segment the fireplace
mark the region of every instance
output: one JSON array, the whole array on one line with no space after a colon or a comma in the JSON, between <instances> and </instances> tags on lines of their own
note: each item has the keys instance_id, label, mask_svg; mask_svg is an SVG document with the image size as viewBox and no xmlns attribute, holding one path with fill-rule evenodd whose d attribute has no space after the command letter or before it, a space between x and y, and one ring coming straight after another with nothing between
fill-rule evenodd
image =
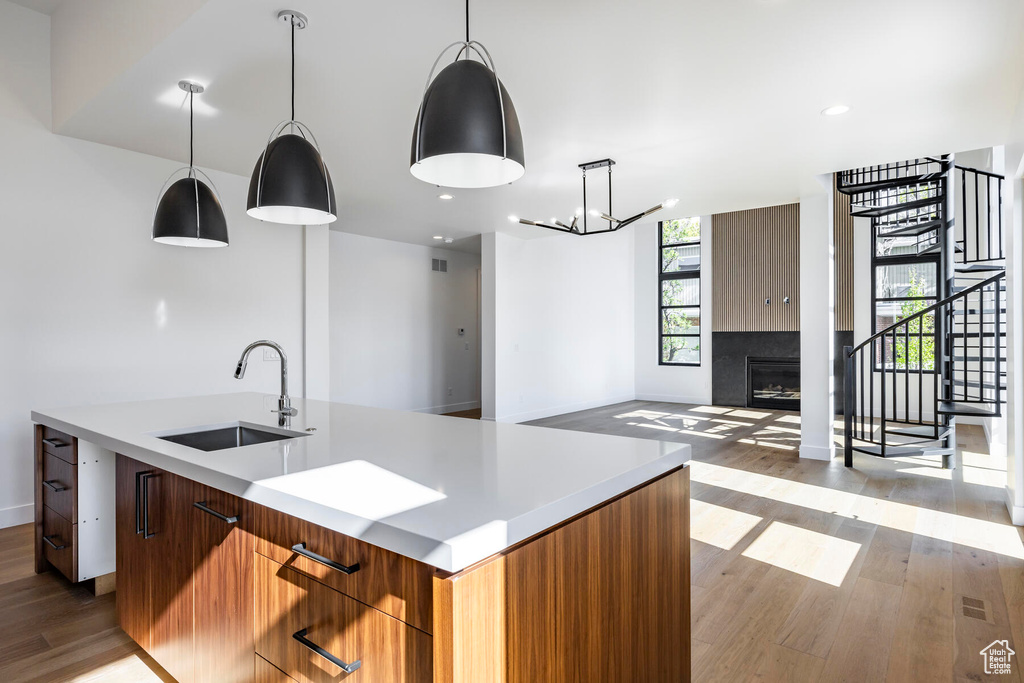
<instances>
[{"instance_id":1,"label":"fireplace","mask_svg":"<svg viewBox=\"0 0 1024 683\"><path fill-rule=\"evenodd\" d=\"M747 357L747 407L755 407L785 410L800 410L800 358L769 358Z\"/></svg>"}]
</instances>

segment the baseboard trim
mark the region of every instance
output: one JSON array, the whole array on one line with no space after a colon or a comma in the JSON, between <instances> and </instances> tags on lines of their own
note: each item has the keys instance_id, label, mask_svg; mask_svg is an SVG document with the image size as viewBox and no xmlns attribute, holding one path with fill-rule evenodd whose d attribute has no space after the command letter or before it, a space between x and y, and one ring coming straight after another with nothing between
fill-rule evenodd
<instances>
[{"instance_id":1,"label":"baseboard trim","mask_svg":"<svg viewBox=\"0 0 1024 683\"><path fill-rule=\"evenodd\" d=\"M30 523L34 520L34 504L27 504L26 505L11 507L0 510L0 528L5 528Z\"/></svg>"},{"instance_id":2,"label":"baseboard trim","mask_svg":"<svg viewBox=\"0 0 1024 683\"><path fill-rule=\"evenodd\" d=\"M1024 505L1019 506L1014 504L1013 495L1010 488L1006 486L1006 504L1011 519L1011 523L1018 526L1024 526Z\"/></svg>"},{"instance_id":3,"label":"baseboard trim","mask_svg":"<svg viewBox=\"0 0 1024 683\"><path fill-rule=\"evenodd\" d=\"M810 459L822 461L831 461L835 456L836 450L834 446L828 447L824 447L805 445L800 445L799 456L802 459Z\"/></svg>"},{"instance_id":4,"label":"baseboard trim","mask_svg":"<svg viewBox=\"0 0 1024 683\"><path fill-rule=\"evenodd\" d=\"M612 405L635 400L634 394L620 396L552 407L508 415L496 417L494 421L505 423L518 423L546 418L569 413Z\"/></svg>"},{"instance_id":5,"label":"baseboard trim","mask_svg":"<svg viewBox=\"0 0 1024 683\"><path fill-rule=\"evenodd\" d=\"M411 412L431 414L443 414L477 409L481 408L481 401L471 401L469 402L464 402L424 408L416 409Z\"/></svg>"},{"instance_id":6,"label":"baseboard trim","mask_svg":"<svg viewBox=\"0 0 1024 683\"><path fill-rule=\"evenodd\" d=\"M701 396L691 395L689 396L679 395L653 394L639 393L635 396L635 400L652 401L659 402L704 405L712 405L710 396Z\"/></svg>"}]
</instances>

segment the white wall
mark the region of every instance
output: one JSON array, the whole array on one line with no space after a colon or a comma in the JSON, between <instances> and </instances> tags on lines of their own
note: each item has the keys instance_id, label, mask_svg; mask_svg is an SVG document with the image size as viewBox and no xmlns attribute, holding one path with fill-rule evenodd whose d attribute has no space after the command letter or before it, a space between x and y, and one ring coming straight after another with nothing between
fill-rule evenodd
<instances>
[{"instance_id":1,"label":"white wall","mask_svg":"<svg viewBox=\"0 0 1024 683\"><path fill-rule=\"evenodd\" d=\"M657 222L635 226L635 378L636 398L642 400L705 404L710 404L712 399L712 319L713 309L712 249L713 229L712 216L701 216L701 365L697 367L686 366L680 367L659 365L659 282L660 262Z\"/></svg>"},{"instance_id":2,"label":"white wall","mask_svg":"<svg viewBox=\"0 0 1024 683\"><path fill-rule=\"evenodd\" d=\"M481 259L475 255L331 231L330 236L330 346L331 400L378 407L439 413L471 409L480 406L480 371L477 324L477 274ZM447 259L448 273L432 272L431 258ZM459 327L465 330L464 337L456 334Z\"/></svg>"},{"instance_id":3,"label":"white wall","mask_svg":"<svg viewBox=\"0 0 1024 683\"><path fill-rule=\"evenodd\" d=\"M150 233L157 192L177 163L54 135L49 130L49 18L0 0L0 225L5 233L0 253L0 509L0 527L32 520L32 431L29 413L34 408L250 390L277 392L278 363L253 362L244 381L233 380L234 364L246 343L266 336L283 344L296 370L303 367L302 279L302 229L260 224L244 216L246 178L211 173L223 199L232 243L227 249L191 250L152 243ZM292 373L292 394L303 394L301 371ZM182 143L187 144L187 115L182 115Z\"/></svg>"},{"instance_id":4,"label":"white wall","mask_svg":"<svg viewBox=\"0 0 1024 683\"><path fill-rule=\"evenodd\" d=\"M557 234L547 238L523 240L501 233L495 235L494 253L495 283L495 420L518 422L634 399L634 236L627 230L591 238Z\"/></svg>"}]
</instances>

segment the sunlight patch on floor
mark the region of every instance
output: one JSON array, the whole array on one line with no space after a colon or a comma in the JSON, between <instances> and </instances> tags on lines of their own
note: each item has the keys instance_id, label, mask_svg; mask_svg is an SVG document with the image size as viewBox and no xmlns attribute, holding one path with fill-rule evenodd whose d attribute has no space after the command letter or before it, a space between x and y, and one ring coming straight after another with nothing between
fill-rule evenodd
<instances>
[{"instance_id":1,"label":"sunlight patch on floor","mask_svg":"<svg viewBox=\"0 0 1024 683\"><path fill-rule=\"evenodd\" d=\"M689 409L689 412L707 413L719 415L730 414L733 409L729 408L713 406L696 406Z\"/></svg>"},{"instance_id":2,"label":"sunlight patch on floor","mask_svg":"<svg viewBox=\"0 0 1024 683\"><path fill-rule=\"evenodd\" d=\"M784 415L779 417L774 421L779 422L800 425L800 415Z\"/></svg>"},{"instance_id":3,"label":"sunlight patch on floor","mask_svg":"<svg viewBox=\"0 0 1024 683\"><path fill-rule=\"evenodd\" d=\"M160 683L161 678L155 673L141 660L137 654L133 653L121 659L100 666L92 670L67 680L71 683L88 683L113 680L122 681L130 681L134 683Z\"/></svg>"},{"instance_id":4,"label":"sunlight patch on floor","mask_svg":"<svg viewBox=\"0 0 1024 683\"><path fill-rule=\"evenodd\" d=\"M861 548L861 544L779 522L774 521L743 551L742 555L837 587L841 585Z\"/></svg>"},{"instance_id":5,"label":"sunlight patch on floor","mask_svg":"<svg viewBox=\"0 0 1024 683\"><path fill-rule=\"evenodd\" d=\"M741 443L790 451L796 450L795 446L777 443L772 441L749 439L744 438L737 440Z\"/></svg>"},{"instance_id":6,"label":"sunlight patch on floor","mask_svg":"<svg viewBox=\"0 0 1024 683\"><path fill-rule=\"evenodd\" d=\"M725 550L730 550L754 528L763 518L696 499L691 499L691 538Z\"/></svg>"},{"instance_id":7,"label":"sunlight patch on floor","mask_svg":"<svg viewBox=\"0 0 1024 683\"><path fill-rule=\"evenodd\" d=\"M906 532L919 534L1024 560L1024 544L1016 528L1008 525L843 491L697 461L691 461L691 476L693 481L769 499L800 507L817 510Z\"/></svg>"}]
</instances>

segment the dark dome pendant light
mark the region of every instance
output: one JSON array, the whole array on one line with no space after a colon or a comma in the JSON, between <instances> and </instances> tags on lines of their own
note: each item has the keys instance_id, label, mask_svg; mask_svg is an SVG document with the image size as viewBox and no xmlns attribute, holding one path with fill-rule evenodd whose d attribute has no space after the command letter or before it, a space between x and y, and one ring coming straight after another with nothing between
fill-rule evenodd
<instances>
[{"instance_id":1,"label":"dark dome pendant light","mask_svg":"<svg viewBox=\"0 0 1024 683\"><path fill-rule=\"evenodd\" d=\"M507 91L497 75L493 60L483 44L469 38L469 0L466 0L466 39L448 45L436 59L430 72L418 112L413 136L410 171L418 179L440 186L464 188L479 188L510 184L525 174L523 137L515 108ZM433 78L439 62L453 47L459 47L455 60ZM472 53L481 61L472 60Z\"/></svg>"},{"instance_id":2,"label":"dark dome pendant light","mask_svg":"<svg viewBox=\"0 0 1024 683\"><path fill-rule=\"evenodd\" d=\"M188 167L179 169L170 176L161 189L153 224L152 239L157 242L174 246L195 247L225 247L229 245L227 224L219 198L212 181L207 174L194 167L194 129L193 96L204 91L204 86L188 81L180 81L178 86L188 94L189 104L190 154ZM187 171L186 177L173 181L181 171Z\"/></svg>"},{"instance_id":3,"label":"dark dome pendant light","mask_svg":"<svg viewBox=\"0 0 1024 683\"><path fill-rule=\"evenodd\" d=\"M337 218L335 194L330 174L322 158L319 146L309 127L295 119L295 31L303 29L308 25L308 17L294 10L283 10L278 13L278 19L291 25L291 119L278 124L272 132L263 152L257 161L250 180L247 202L247 215L263 221L293 225L319 225L333 223Z\"/></svg>"}]
</instances>

